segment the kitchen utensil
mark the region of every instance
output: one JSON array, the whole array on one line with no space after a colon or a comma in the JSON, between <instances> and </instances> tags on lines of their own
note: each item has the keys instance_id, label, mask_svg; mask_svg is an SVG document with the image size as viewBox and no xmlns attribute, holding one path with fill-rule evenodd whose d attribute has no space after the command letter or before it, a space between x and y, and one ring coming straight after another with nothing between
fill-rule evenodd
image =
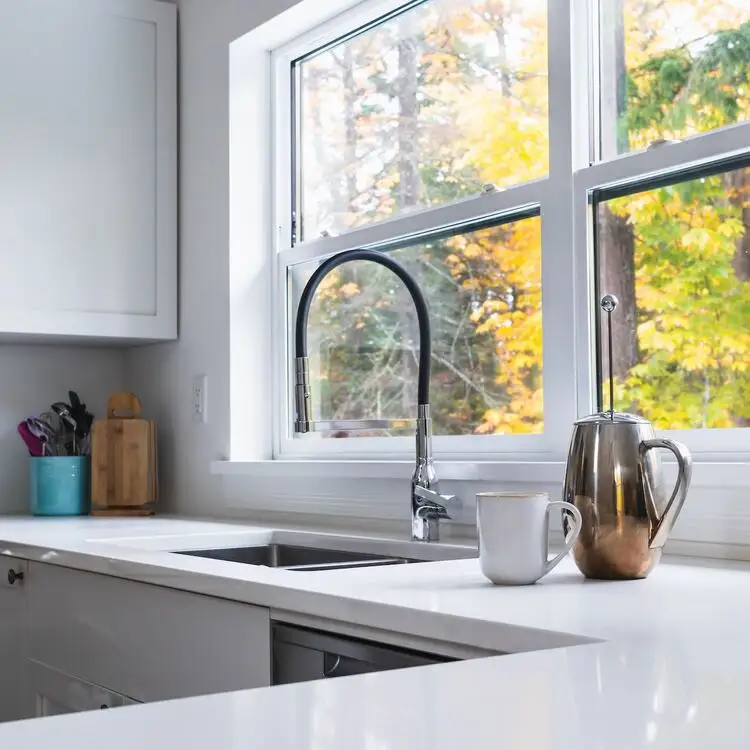
<instances>
[{"instance_id":1,"label":"kitchen utensil","mask_svg":"<svg viewBox=\"0 0 750 750\"><path fill-rule=\"evenodd\" d=\"M490 492L477 494L477 519L479 538L479 554L482 573L495 584L510 585L522 585L534 583L557 566L568 553L578 536L582 522L580 513L574 505L561 501L549 501L547 493L523 494L511 492ZM550 561L548 547L548 528L550 511L560 508L573 518L573 523L568 533L564 550Z\"/></svg>"},{"instance_id":2,"label":"kitchen utensil","mask_svg":"<svg viewBox=\"0 0 750 750\"><path fill-rule=\"evenodd\" d=\"M44 453L44 443L40 438L32 433L25 421L18 424L17 429L20 436L27 448L31 457L41 457Z\"/></svg>"},{"instance_id":3,"label":"kitchen utensil","mask_svg":"<svg viewBox=\"0 0 750 750\"><path fill-rule=\"evenodd\" d=\"M82 403L77 393L73 391L69 391L70 407L70 414L76 425L75 430L75 435L78 442L81 443L85 441L90 433L94 417L87 409L86 404Z\"/></svg>"},{"instance_id":4,"label":"kitchen utensil","mask_svg":"<svg viewBox=\"0 0 750 750\"><path fill-rule=\"evenodd\" d=\"M94 421L92 435L92 515L149 515L153 513L158 493L156 442L156 427L154 423L141 418L141 403L133 393L123 393L114 394L108 401L106 419Z\"/></svg>"},{"instance_id":5,"label":"kitchen utensil","mask_svg":"<svg viewBox=\"0 0 750 750\"><path fill-rule=\"evenodd\" d=\"M651 423L638 415L614 411L613 397L612 344L611 316L618 304L614 295L604 295L600 306L607 315L609 350L609 410L582 418L575 423L569 449L564 482L563 498L577 507L583 517L583 527L573 547L573 558L586 577L602 579L634 579L646 577L660 559L663 546L684 503L691 480L692 460L687 447L675 441L656 438ZM663 487L661 466L657 448L671 450L677 462L677 481L668 499ZM563 527L569 528L568 518L563 516Z\"/></svg>"},{"instance_id":6,"label":"kitchen utensil","mask_svg":"<svg viewBox=\"0 0 750 750\"><path fill-rule=\"evenodd\" d=\"M46 422L36 417L30 417L25 420L25 422L29 430L32 434L46 442L50 442L56 438L57 432Z\"/></svg>"},{"instance_id":7,"label":"kitchen utensil","mask_svg":"<svg viewBox=\"0 0 750 750\"><path fill-rule=\"evenodd\" d=\"M89 458L80 456L54 456L29 458L29 482L30 506L32 514L39 516L76 516L88 514L89 505Z\"/></svg>"},{"instance_id":8,"label":"kitchen utensil","mask_svg":"<svg viewBox=\"0 0 750 750\"><path fill-rule=\"evenodd\" d=\"M29 417L24 422L28 430L32 435L40 440L42 444L42 455L52 455L52 450L56 440L56 433L43 421L35 417Z\"/></svg>"}]
</instances>

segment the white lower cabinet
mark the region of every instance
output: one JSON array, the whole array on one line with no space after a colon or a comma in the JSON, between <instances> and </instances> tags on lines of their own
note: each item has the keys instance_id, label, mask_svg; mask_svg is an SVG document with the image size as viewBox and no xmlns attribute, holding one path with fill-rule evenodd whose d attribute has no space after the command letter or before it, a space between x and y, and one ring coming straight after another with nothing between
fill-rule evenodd
<instances>
[{"instance_id":1,"label":"white lower cabinet","mask_svg":"<svg viewBox=\"0 0 750 750\"><path fill-rule=\"evenodd\" d=\"M0 556L0 721L10 721L29 717L34 714L29 713L24 699L26 690L26 685L24 664L26 659L28 630L27 601L27 571L28 563L24 560L4 556Z\"/></svg>"},{"instance_id":2,"label":"white lower cabinet","mask_svg":"<svg viewBox=\"0 0 750 750\"><path fill-rule=\"evenodd\" d=\"M155 701L265 686L271 683L271 634L269 609L143 583L46 564L30 562L27 580L29 636L28 658L63 675L73 675L82 682L140 702Z\"/></svg>"},{"instance_id":3,"label":"white lower cabinet","mask_svg":"<svg viewBox=\"0 0 750 750\"><path fill-rule=\"evenodd\" d=\"M269 609L148 584L0 555L0 721L116 707L138 703L267 686L271 684L271 630Z\"/></svg>"},{"instance_id":4,"label":"white lower cabinet","mask_svg":"<svg viewBox=\"0 0 750 750\"><path fill-rule=\"evenodd\" d=\"M26 667L29 702L29 714L35 717L43 717L83 711L107 709L138 703L132 699L81 679L49 667L33 660L27 660Z\"/></svg>"}]
</instances>

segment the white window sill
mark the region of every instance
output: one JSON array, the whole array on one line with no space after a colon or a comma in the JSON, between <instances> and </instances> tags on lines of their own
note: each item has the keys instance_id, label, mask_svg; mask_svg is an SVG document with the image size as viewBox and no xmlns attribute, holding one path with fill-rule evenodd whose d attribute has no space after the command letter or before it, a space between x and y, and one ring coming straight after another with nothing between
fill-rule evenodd
<instances>
[{"instance_id":1,"label":"white window sill","mask_svg":"<svg viewBox=\"0 0 750 750\"><path fill-rule=\"evenodd\" d=\"M262 477L299 477L357 479L409 479L414 471L414 460L261 460L257 461L214 461L211 465L211 473L217 475L240 475ZM565 464L558 462L483 462L459 461L436 461L439 477L446 480L469 481L501 480L513 482L535 482L562 481Z\"/></svg>"},{"instance_id":2,"label":"white window sill","mask_svg":"<svg viewBox=\"0 0 750 750\"><path fill-rule=\"evenodd\" d=\"M241 461L219 460L211 462L211 473L215 475L277 478L286 477L302 477L336 479L410 479L415 463L411 460L280 460ZM564 462L546 461L445 461L435 460L439 478L451 481L499 481L530 484L557 482L562 483L565 466ZM692 487L750 488L750 463L734 461L707 461L695 460L693 468ZM674 463L665 461L667 472Z\"/></svg>"}]
</instances>

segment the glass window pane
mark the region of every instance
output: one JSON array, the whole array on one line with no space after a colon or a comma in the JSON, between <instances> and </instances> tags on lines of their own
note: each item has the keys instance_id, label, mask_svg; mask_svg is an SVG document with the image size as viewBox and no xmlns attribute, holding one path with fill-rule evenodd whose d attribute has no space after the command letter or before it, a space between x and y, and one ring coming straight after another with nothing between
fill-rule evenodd
<instances>
[{"instance_id":1,"label":"glass window pane","mask_svg":"<svg viewBox=\"0 0 750 750\"><path fill-rule=\"evenodd\" d=\"M543 429L541 267L541 219L533 216L516 222L420 243L392 252L418 280L430 308L432 339L431 400L434 434L444 435L541 433ZM322 281L310 311L308 341L314 414L316 420L417 417L418 328L412 300L398 278L385 268L371 262L354 261L337 268ZM311 262L291 267L289 277L293 297L298 295L317 264ZM352 432L351 437L373 433Z\"/></svg>"},{"instance_id":2,"label":"glass window pane","mask_svg":"<svg viewBox=\"0 0 750 750\"><path fill-rule=\"evenodd\" d=\"M335 233L414 209L441 204L481 192L485 183L506 186L542 177L548 173L546 0L430 0L297 62L299 143L301 152L296 156L301 238L315 238L326 232Z\"/></svg>"},{"instance_id":3,"label":"glass window pane","mask_svg":"<svg viewBox=\"0 0 750 750\"><path fill-rule=\"evenodd\" d=\"M599 291L615 293L621 304L613 316L613 374L615 378L615 409L642 414L661 429L750 427L750 169L745 168L609 200L597 206ZM602 336L603 376L608 377L606 336ZM609 406L605 388L604 409Z\"/></svg>"},{"instance_id":4,"label":"glass window pane","mask_svg":"<svg viewBox=\"0 0 750 750\"><path fill-rule=\"evenodd\" d=\"M747 120L750 113L750 4L744 0L601 0L601 156L606 159L628 151L642 149L661 139L677 139Z\"/></svg>"}]
</instances>

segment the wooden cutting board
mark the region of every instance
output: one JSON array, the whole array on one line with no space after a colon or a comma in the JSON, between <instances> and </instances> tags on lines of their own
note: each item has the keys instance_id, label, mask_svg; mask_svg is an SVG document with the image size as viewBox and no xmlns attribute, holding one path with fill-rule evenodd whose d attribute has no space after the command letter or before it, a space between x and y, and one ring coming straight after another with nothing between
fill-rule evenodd
<instances>
[{"instance_id":1,"label":"wooden cutting board","mask_svg":"<svg viewBox=\"0 0 750 750\"><path fill-rule=\"evenodd\" d=\"M157 439L155 423L141 418L142 411L140 400L132 393L122 392L113 395L108 402L106 419L95 421L92 432L91 483L92 515L151 515L157 502L158 490L157 465Z\"/></svg>"}]
</instances>

